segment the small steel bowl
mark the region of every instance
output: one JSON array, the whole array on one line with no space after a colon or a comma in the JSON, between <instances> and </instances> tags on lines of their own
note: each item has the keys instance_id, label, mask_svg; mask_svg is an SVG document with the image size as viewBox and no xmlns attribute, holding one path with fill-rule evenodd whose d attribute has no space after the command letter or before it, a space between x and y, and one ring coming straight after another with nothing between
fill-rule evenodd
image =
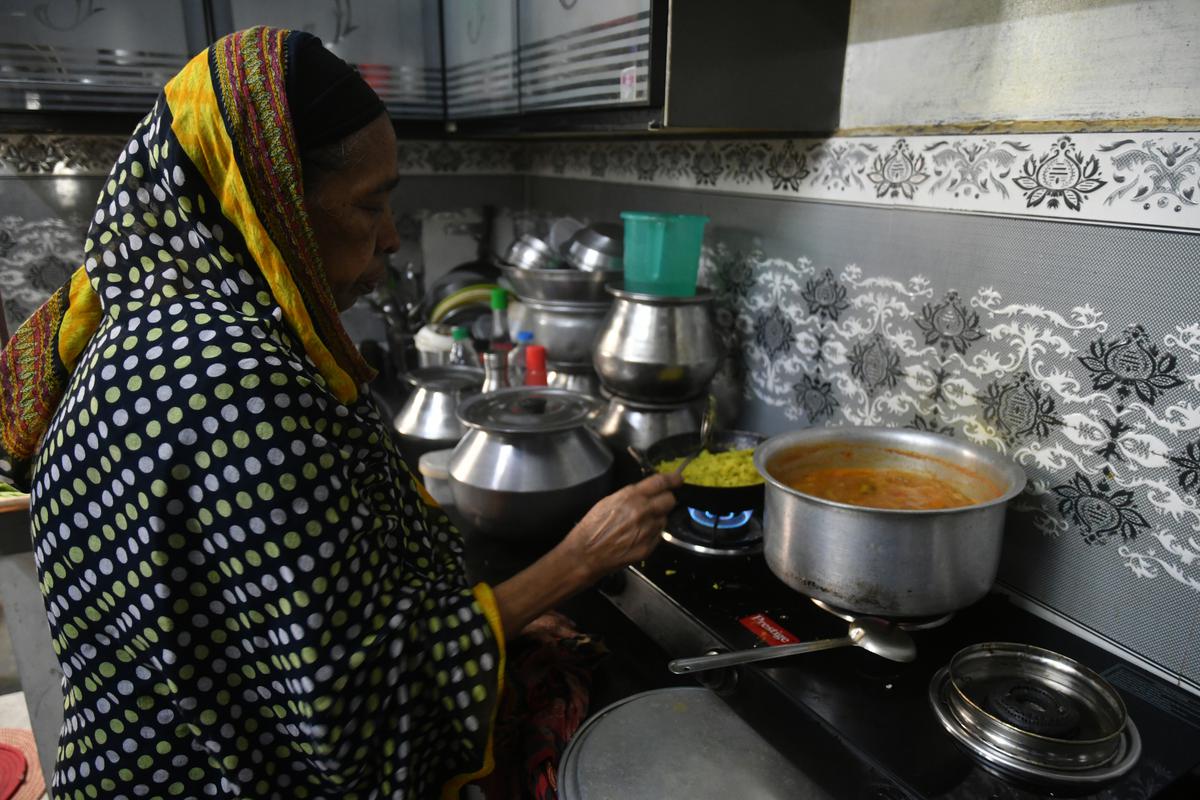
<instances>
[{"instance_id":1,"label":"small steel bowl","mask_svg":"<svg viewBox=\"0 0 1200 800\"><path fill-rule=\"evenodd\" d=\"M609 223L598 223L589 227L579 229L564 246L564 259L569 266L584 272L618 272L623 270L623 257L624 253L623 230L621 226Z\"/></svg>"},{"instance_id":2,"label":"small steel bowl","mask_svg":"<svg viewBox=\"0 0 1200 800\"><path fill-rule=\"evenodd\" d=\"M561 266L561 259L547 243L540 239L529 234L525 234L518 238L510 248L505 258L505 262L522 269L552 269Z\"/></svg>"}]
</instances>

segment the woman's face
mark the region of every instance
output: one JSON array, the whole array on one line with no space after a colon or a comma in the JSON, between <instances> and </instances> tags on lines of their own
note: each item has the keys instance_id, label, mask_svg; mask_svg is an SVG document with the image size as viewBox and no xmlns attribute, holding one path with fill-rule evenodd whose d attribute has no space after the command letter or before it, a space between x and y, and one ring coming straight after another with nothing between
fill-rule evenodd
<instances>
[{"instance_id":1,"label":"woman's face","mask_svg":"<svg viewBox=\"0 0 1200 800\"><path fill-rule=\"evenodd\" d=\"M305 193L306 206L334 298L339 310L345 311L361 296L373 290L385 277L386 257L398 248L399 242L390 207L390 193L397 183L396 140L389 117L382 115L352 136L347 144L348 162L343 168L323 174Z\"/></svg>"}]
</instances>

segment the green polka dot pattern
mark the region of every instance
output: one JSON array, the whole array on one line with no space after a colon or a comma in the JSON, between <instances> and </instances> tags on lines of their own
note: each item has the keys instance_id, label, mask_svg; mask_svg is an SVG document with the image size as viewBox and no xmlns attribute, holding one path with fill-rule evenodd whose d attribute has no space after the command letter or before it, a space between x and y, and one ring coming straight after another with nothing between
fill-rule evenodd
<instances>
[{"instance_id":1,"label":"green polka dot pattern","mask_svg":"<svg viewBox=\"0 0 1200 800\"><path fill-rule=\"evenodd\" d=\"M463 574L460 539L442 513L424 504L370 400L342 406L288 329L242 239L170 132L170 113L161 100L122 152L100 197L85 247L88 276L102 299L103 321L79 362L38 454L32 491L35 556L67 699L52 793L55 798L424 798L435 796L449 777L481 768L498 684L499 643Z\"/></svg>"}]
</instances>

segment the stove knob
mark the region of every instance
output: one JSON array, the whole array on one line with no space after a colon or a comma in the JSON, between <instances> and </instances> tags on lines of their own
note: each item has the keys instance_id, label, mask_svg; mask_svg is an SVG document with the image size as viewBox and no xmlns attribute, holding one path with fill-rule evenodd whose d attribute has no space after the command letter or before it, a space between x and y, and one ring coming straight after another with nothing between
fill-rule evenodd
<instances>
[{"instance_id":1,"label":"stove knob","mask_svg":"<svg viewBox=\"0 0 1200 800\"><path fill-rule=\"evenodd\" d=\"M720 694L726 694L731 692L737 687L740 676L740 670L736 667L727 667L718 669L705 670L695 674L697 682L703 687ZM704 655L716 655L726 651L718 649L711 649Z\"/></svg>"}]
</instances>

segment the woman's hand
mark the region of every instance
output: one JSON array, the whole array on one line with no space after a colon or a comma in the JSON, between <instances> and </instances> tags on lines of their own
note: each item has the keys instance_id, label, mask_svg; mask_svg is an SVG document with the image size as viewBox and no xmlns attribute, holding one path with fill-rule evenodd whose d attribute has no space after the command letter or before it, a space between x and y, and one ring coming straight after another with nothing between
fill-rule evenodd
<instances>
[{"instance_id":1,"label":"woman's hand","mask_svg":"<svg viewBox=\"0 0 1200 800\"><path fill-rule=\"evenodd\" d=\"M660 539L669 512L675 503L671 490L683 484L681 476L673 474L659 474L622 489L604 498L593 507L560 544L528 568L493 588L506 636L514 635L533 619L610 572L647 557Z\"/></svg>"},{"instance_id":2,"label":"woman's hand","mask_svg":"<svg viewBox=\"0 0 1200 800\"><path fill-rule=\"evenodd\" d=\"M681 476L670 473L654 475L604 498L593 507L568 535L562 544L576 564L584 568L585 581L589 584L618 569L648 557L660 540L668 514L676 503L671 491L682 484Z\"/></svg>"}]
</instances>

